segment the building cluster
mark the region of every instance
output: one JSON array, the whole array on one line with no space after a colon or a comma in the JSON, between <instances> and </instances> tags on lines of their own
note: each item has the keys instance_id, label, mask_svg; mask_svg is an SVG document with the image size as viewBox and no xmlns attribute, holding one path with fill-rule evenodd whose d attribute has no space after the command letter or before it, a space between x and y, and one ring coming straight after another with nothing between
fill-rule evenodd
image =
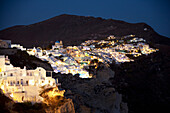
<instances>
[{"instance_id":1,"label":"building cluster","mask_svg":"<svg viewBox=\"0 0 170 113\"><path fill-rule=\"evenodd\" d=\"M150 45L145 42L147 41L142 38L135 37L134 35L130 35L124 36L124 38L117 39L112 35L105 40L90 40L86 41L80 45L87 47L88 47L92 50L87 53L94 54L97 56L101 56L99 57L103 59L101 60L108 62L108 63L112 63L114 60L116 63L120 63L133 61L135 60L131 59L127 56L128 54L134 56L132 57L137 57L143 54L146 55L150 54L154 52L158 51L158 49L154 49L149 47L149 46ZM125 38L127 38L132 38L129 40Z\"/></svg>"},{"instance_id":2,"label":"building cluster","mask_svg":"<svg viewBox=\"0 0 170 113\"><path fill-rule=\"evenodd\" d=\"M51 77L47 77L46 74L47 71L43 68L42 67L38 67L35 69L31 70L27 70L25 66L22 70L20 67L15 67L11 64L9 59L3 55L1 55L0 58L0 87L6 96L10 97L11 98L16 102L21 102L28 101L35 102L39 102L43 101L43 98L39 96L39 94L42 89L42 87L46 88L53 87L57 87L56 84L58 85L60 84L58 82L56 83L56 80Z\"/></svg>"},{"instance_id":3,"label":"building cluster","mask_svg":"<svg viewBox=\"0 0 170 113\"><path fill-rule=\"evenodd\" d=\"M28 49L25 51L30 55L36 56L37 57L44 61L48 61L51 65L55 73L67 74L70 73L74 75L79 74L81 78L91 78L88 71L86 70L90 67L89 66L93 65L97 66L96 64L92 63L93 60L97 60L98 62L107 63L112 63L113 61L119 64L120 63L129 62L134 61L133 57L136 57L143 55L147 55L154 52L158 51L158 49L154 49L149 47L149 44L147 44L145 39L141 38L135 37L135 35L128 35L123 37L115 37L114 35L110 35L104 40L88 40L82 43L81 45L77 46L71 46L63 47L63 45L62 41L56 41L51 50L42 50L40 47ZM22 48L24 47L17 44L13 44L9 43L10 47L15 47L22 50L25 50L25 48ZM132 57L129 57L129 55L132 56Z\"/></svg>"},{"instance_id":4,"label":"building cluster","mask_svg":"<svg viewBox=\"0 0 170 113\"><path fill-rule=\"evenodd\" d=\"M158 51L158 49L151 48L146 42L143 38L139 38L132 35L128 35L121 38L117 38L112 35L103 40L88 40L84 42L79 46L71 46L63 47L62 41L56 41L51 50L44 50L40 47L35 48L27 49L22 46L18 44L11 44L11 40L0 40L0 48L16 48L24 51L26 50L29 55L32 55L44 61L48 61L51 65L55 73L67 74L71 73L73 75L78 74L82 78L91 78L92 76L88 70L90 66L95 66L96 69L98 65L97 63L100 62L108 64L114 61L117 63L121 63L134 61L134 57L137 57L141 55L147 55L152 53ZM14 101L19 102L30 101L35 102L39 102L43 101L43 98L39 96L40 91L44 88L55 87L55 89L51 91L50 95L58 95L63 96L65 92L58 89L58 80L53 79L52 76L46 76L47 71L41 67L37 67L36 69L31 70L27 70L25 66L22 70L20 67L15 67L11 64L9 59L2 54L0 57L0 87L3 91L6 96L12 97ZM57 94L56 92L57 89Z\"/></svg>"},{"instance_id":5,"label":"building cluster","mask_svg":"<svg viewBox=\"0 0 170 113\"><path fill-rule=\"evenodd\" d=\"M62 41L56 41L51 50L42 50L40 47L31 49L27 49L27 51L30 55L34 55L44 61L48 61L51 65L56 73L61 72L59 73L66 74L70 73L74 75L79 74L81 78L89 78L91 77L86 69L91 65L91 61L95 59L96 59L100 62L105 63L111 63L114 61L117 63L129 62L134 61L133 59L128 57L128 55L132 55L133 57L137 57L143 54L147 55L154 52L158 51L158 49L154 49L149 47L149 46L143 38L139 38L134 36L135 35L130 35L124 36L124 39L121 38L119 39L116 38L112 35L105 40L88 40L84 42L79 46L68 46L64 48L63 49ZM132 38L128 40L127 41L128 38Z\"/></svg>"},{"instance_id":6,"label":"building cluster","mask_svg":"<svg viewBox=\"0 0 170 113\"><path fill-rule=\"evenodd\" d=\"M77 62L81 60L81 58L84 58L84 54L79 54L80 59L78 61L78 56L77 59L73 56L72 52L75 50L75 51L79 51L75 49L76 47L77 46L73 47L69 46L67 48L63 48L62 41L57 41L56 40L55 45L53 45L51 50L43 50L40 48L39 47L37 48L34 47L33 49L27 49L27 53L30 55L34 55L44 61L48 61L51 65L55 73L67 74L70 73L74 75L77 74L79 74L81 78L90 78L89 73L89 72L85 70L83 66L79 63Z\"/></svg>"}]
</instances>

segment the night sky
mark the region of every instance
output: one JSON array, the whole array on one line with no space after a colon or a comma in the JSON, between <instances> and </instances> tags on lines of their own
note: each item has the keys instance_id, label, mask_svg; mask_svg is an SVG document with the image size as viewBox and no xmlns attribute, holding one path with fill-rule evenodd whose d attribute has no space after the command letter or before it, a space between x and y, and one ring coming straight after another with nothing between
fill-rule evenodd
<instances>
[{"instance_id":1,"label":"night sky","mask_svg":"<svg viewBox=\"0 0 170 113\"><path fill-rule=\"evenodd\" d=\"M170 37L170 1L168 0L0 0L0 30L9 27L16 25L27 25L42 21L59 15L62 14L68 14L86 16L102 17L103 18L108 19L113 18L111 19L121 20L132 23L143 22L144 22L151 26L154 30L160 34L165 36Z\"/></svg>"}]
</instances>

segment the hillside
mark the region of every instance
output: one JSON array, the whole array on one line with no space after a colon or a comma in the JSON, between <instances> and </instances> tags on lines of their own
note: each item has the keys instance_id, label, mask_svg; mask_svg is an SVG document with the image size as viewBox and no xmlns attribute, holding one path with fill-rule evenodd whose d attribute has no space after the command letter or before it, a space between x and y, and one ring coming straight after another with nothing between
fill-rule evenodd
<instances>
[{"instance_id":1,"label":"hillside","mask_svg":"<svg viewBox=\"0 0 170 113\"><path fill-rule=\"evenodd\" d=\"M12 40L12 43L19 43L25 47L39 46L44 47L45 47L57 40L63 40L65 46L66 45L71 45L78 44L84 40L91 39L101 39L105 38L109 35L113 35L117 36L117 37L126 35L133 34L139 37L143 37L145 39L154 43L165 44L167 45L170 44L170 39L166 37L162 36L161 36L154 31L150 26L144 23L139 23L133 24L122 21L109 19L96 18L92 17L77 16L73 15L69 15L63 14L65 15L60 15L44 21L37 23L29 25L26 25L14 26L0 31L0 39L7 39ZM144 28L148 28L145 31Z\"/></svg>"},{"instance_id":2,"label":"hillside","mask_svg":"<svg viewBox=\"0 0 170 113\"><path fill-rule=\"evenodd\" d=\"M45 47L57 40L63 40L64 45L76 45L85 40L90 39L103 39L110 35L114 35L117 37L133 34L139 37L143 37L145 39L150 42L151 46L160 50L155 53L148 55L144 55L140 57L136 58L134 62L127 63L123 63L119 65L114 63L110 64L110 68L107 68L101 65L99 65L95 71L93 70L96 75L96 79L80 79L77 75L75 76L57 73L52 77L57 78L62 85L62 88L66 90L65 96L72 99L74 104L75 110L78 113L83 111L95 113L99 112L102 113L109 113L115 111L134 113L154 113L158 112L160 113L169 110L170 100L170 75L169 77L170 69L170 38L165 37L160 35L153 30L150 26L144 23L139 23L133 24L122 21L115 20L109 19L108 20L100 18L78 16L72 15L61 15L50 19L37 23L30 25L16 26L9 28L0 31L0 39L8 39L12 40L12 43L19 43L25 47L29 47L38 46ZM13 65L22 67L25 65L30 68L34 68L37 66L44 66L51 69L51 66L47 65L45 61L41 63L37 58L27 56L29 55L23 52L19 52L9 57Z\"/></svg>"}]
</instances>

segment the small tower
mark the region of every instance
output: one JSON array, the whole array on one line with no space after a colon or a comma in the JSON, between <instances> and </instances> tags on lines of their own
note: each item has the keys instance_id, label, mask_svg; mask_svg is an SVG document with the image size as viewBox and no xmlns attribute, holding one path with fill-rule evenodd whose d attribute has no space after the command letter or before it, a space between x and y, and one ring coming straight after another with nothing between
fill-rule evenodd
<instances>
[{"instance_id":1,"label":"small tower","mask_svg":"<svg viewBox=\"0 0 170 113\"><path fill-rule=\"evenodd\" d=\"M60 45L63 45L62 42L63 41L60 41Z\"/></svg>"}]
</instances>

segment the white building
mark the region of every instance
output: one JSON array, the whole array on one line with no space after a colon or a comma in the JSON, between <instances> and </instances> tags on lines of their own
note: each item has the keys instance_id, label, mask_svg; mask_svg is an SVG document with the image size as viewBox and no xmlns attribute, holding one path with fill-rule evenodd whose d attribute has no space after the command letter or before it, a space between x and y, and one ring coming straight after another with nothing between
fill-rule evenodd
<instances>
[{"instance_id":1,"label":"white building","mask_svg":"<svg viewBox=\"0 0 170 113\"><path fill-rule=\"evenodd\" d=\"M27 53L30 55L32 55L38 57L42 57L42 56L47 54L47 53L44 49L43 51L41 47L34 48L36 47L32 48L34 49L27 49Z\"/></svg>"},{"instance_id":2,"label":"white building","mask_svg":"<svg viewBox=\"0 0 170 113\"><path fill-rule=\"evenodd\" d=\"M110 40L111 39L115 39L115 36L113 35L111 35L106 38Z\"/></svg>"},{"instance_id":3,"label":"white building","mask_svg":"<svg viewBox=\"0 0 170 113\"><path fill-rule=\"evenodd\" d=\"M13 67L12 63L11 65L9 61L10 60L6 61L7 60L4 55L1 55L0 58L0 87L7 96L9 96L10 95L13 99L14 101L19 102L28 101L37 102L41 102L42 100L43 99L39 96L39 92L41 91L43 86L46 87L56 87L56 80L51 77L46 77L46 70L41 67L38 67L34 70L26 70L26 68L22 69L18 67Z\"/></svg>"},{"instance_id":4,"label":"white building","mask_svg":"<svg viewBox=\"0 0 170 113\"><path fill-rule=\"evenodd\" d=\"M25 48L19 44L11 44L11 48L15 48L19 49L23 51L26 51L26 48Z\"/></svg>"},{"instance_id":5,"label":"white building","mask_svg":"<svg viewBox=\"0 0 170 113\"><path fill-rule=\"evenodd\" d=\"M63 46L62 41L56 41L54 46L53 44L52 47L53 50L59 49L64 47Z\"/></svg>"}]
</instances>

